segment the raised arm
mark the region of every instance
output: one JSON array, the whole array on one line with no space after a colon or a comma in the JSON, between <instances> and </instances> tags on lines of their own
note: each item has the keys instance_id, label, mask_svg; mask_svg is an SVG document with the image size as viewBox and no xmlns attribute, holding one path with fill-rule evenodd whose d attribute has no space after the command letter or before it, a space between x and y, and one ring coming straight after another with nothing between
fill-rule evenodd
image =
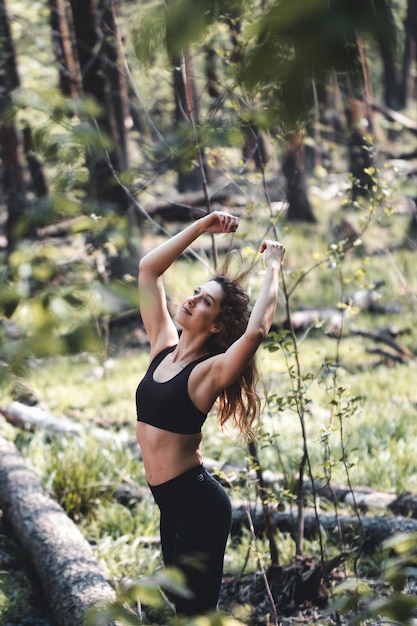
<instances>
[{"instance_id":1,"label":"raised arm","mask_svg":"<svg viewBox=\"0 0 417 626\"><path fill-rule=\"evenodd\" d=\"M260 342L266 337L271 327L275 315L277 303L279 283L282 262L285 252L285 248L280 242L267 240L261 244L260 252L264 254L264 262L266 270L264 280L259 294L251 314L245 334L251 337L259 335Z\"/></svg>"},{"instance_id":2,"label":"raised arm","mask_svg":"<svg viewBox=\"0 0 417 626\"><path fill-rule=\"evenodd\" d=\"M187 227L144 256L139 263L139 275L138 280L140 309L142 318L151 346L151 356L168 345L172 345L178 341L178 335L175 325L170 316L167 306L165 290L163 284L163 274L184 251L203 233L221 233L234 232L237 228L239 222L238 218L223 212L215 211L197 220Z\"/></svg>"},{"instance_id":3,"label":"raised arm","mask_svg":"<svg viewBox=\"0 0 417 626\"><path fill-rule=\"evenodd\" d=\"M261 245L260 252L264 254L265 274L262 286L250 316L245 333L223 354L217 358L213 368L213 375L216 381L216 387L220 390L231 385L240 375L262 342L266 338L274 319L277 303L280 272L285 249L281 242L266 240Z\"/></svg>"}]
</instances>

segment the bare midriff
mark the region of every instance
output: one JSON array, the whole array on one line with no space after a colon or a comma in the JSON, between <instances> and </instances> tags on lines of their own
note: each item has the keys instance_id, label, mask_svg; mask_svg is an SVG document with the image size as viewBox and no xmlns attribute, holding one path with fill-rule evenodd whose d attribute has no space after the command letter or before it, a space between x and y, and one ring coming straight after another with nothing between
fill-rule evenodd
<instances>
[{"instance_id":1,"label":"bare midriff","mask_svg":"<svg viewBox=\"0 0 417 626\"><path fill-rule=\"evenodd\" d=\"M200 465L202 461L200 446L202 437L201 433L191 434L179 434L164 430L142 422L137 422L136 431L137 440L141 450L146 477L149 484L153 486L159 485L180 475L193 467Z\"/></svg>"}]
</instances>

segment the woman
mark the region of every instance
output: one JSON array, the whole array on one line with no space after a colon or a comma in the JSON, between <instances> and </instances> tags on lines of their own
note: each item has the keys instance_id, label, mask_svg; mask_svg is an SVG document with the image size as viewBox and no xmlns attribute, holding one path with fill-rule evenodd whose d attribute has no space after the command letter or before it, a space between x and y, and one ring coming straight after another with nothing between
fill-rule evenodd
<instances>
[{"instance_id":1,"label":"woman","mask_svg":"<svg viewBox=\"0 0 417 626\"><path fill-rule=\"evenodd\" d=\"M231 524L231 507L229 498L220 484L207 473L203 466L200 446L202 438L201 427L214 403L218 400L220 425L231 419L245 437L253 436L251 426L258 412L259 402L255 387L255 352L268 333L276 310L279 274L285 250L279 242L265 240L261 246L266 268L264 281L253 310L249 311L249 298L237 281L220 274L199 287L182 303L174 319L182 331L180 336L168 312L162 276L171 265L202 233L233 233L238 227L238 218L223 212L213 212L195 222L144 256L139 265L139 292L141 315L150 343L150 366L136 393L137 413L137 439L140 446L147 480L161 514L160 522L161 544L165 566L174 566L183 572L189 596L176 595L174 599L177 613L185 615L201 614L216 609L221 583L225 548Z\"/></svg>"}]
</instances>

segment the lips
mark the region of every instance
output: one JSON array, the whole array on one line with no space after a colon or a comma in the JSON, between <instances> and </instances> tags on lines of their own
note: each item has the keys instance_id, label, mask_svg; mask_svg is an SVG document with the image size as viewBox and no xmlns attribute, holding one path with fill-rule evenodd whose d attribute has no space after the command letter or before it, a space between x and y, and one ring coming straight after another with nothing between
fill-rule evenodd
<instances>
[{"instance_id":1,"label":"lips","mask_svg":"<svg viewBox=\"0 0 417 626\"><path fill-rule=\"evenodd\" d=\"M191 313L186 307L182 306L181 309L183 312L190 316L192 315Z\"/></svg>"}]
</instances>

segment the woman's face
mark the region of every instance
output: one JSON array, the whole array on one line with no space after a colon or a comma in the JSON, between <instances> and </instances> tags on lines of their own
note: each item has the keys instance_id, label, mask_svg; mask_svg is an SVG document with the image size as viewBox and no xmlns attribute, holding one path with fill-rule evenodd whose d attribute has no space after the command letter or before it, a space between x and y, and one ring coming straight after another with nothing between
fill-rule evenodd
<instances>
[{"instance_id":1,"label":"woman's face","mask_svg":"<svg viewBox=\"0 0 417 626\"><path fill-rule=\"evenodd\" d=\"M193 295L185 299L177 312L175 319L182 328L192 329L197 332L200 331L217 332L216 322L221 311L221 306L224 295L222 286L217 281L210 281L195 289Z\"/></svg>"}]
</instances>

